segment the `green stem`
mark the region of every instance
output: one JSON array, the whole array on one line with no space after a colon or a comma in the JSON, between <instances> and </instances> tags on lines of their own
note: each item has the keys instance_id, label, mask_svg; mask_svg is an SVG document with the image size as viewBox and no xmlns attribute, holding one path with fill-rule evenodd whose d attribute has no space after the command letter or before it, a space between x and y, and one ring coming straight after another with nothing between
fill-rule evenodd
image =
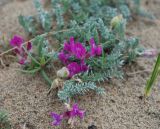
<instances>
[{"instance_id":1,"label":"green stem","mask_svg":"<svg viewBox=\"0 0 160 129\"><path fill-rule=\"evenodd\" d=\"M38 67L40 68L36 68L32 70L25 70L17 69L17 71L19 71L23 73L34 74L40 70L42 68Z\"/></svg>"},{"instance_id":2,"label":"green stem","mask_svg":"<svg viewBox=\"0 0 160 129\"><path fill-rule=\"evenodd\" d=\"M40 71L40 72L42 76L48 84L49 85L49 89L50 88L52 84L52 80L51 80L43 69Z\"/></svg>"}]
</instances>

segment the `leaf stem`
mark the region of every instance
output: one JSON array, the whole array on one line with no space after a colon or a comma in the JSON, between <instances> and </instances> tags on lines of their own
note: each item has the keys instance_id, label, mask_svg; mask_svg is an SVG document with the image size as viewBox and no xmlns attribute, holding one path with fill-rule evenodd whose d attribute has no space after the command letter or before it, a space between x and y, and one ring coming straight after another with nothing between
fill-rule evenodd
<instances>
[{"instance_id":1,"label":"leaf stem","mask_svg":"<svg viewBox=\"0 0 160 129\"><path fill-rule=\"evenodd\" d=\"M52 84L52 80L51 80L43 69L42 68L40 72L42 76L48 84L49 85L49 89L50 88Z\"/></svg>"},{"instance_id":2,"label":"leaf stem","mask_svg":"<svg viewBox=\"0 0 160 129\"><path fill-rule=\"evenodd\" d=\"M33 62L34 60L34 63L38 64L40 67L41 64L32 56L30 52L28 52L24 46L22 46L25 51L32 60Z\"/></svg>"}]
</instances>

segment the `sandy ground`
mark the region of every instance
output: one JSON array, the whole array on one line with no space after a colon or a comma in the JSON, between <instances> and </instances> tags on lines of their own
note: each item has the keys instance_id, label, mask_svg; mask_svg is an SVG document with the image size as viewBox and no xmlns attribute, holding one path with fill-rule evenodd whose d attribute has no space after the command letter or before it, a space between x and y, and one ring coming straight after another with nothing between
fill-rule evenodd
<instances>
[{"instance_id":1,"label":"sandy ground","mask_svg":"<svg viewBox=\"0 0 160 129\"><path fill-rule=\"evenodd\" d=\"M147 78L149 77L150 72L140 72L139 74L135 73L138 71L151 70L155 59L145 59L141 58L137 60L137 63L131 65L126 68L127 75L125 76L124 80L119 80L113 79L112 82L103 84L106 90L106 95L102 97L91 93L86 96L76 98L76 101L79 102L81 108L86 109L86 116L83 122L77 124L75 129L87 129L88 125L94 124L100 129L160 129L160 86L154 88L150 98L144 101L142 97ZM49 114L49 112L53 111L60 112L64 109L62 104L55 95L51 96L47 96L48 89L45 83L39 76L31 76L22 74L15 70L19 68L19 64L13 63L8 67L0 70L0 109L5 109L9 114L9 118L11 121L14 129L23 129L23 125L26 124L27 125L26 129L56 129L55 127L51 127L49 124L51 120ZM5 0L4 1L0 0L0 5L4 4L0 8L0 31L4 33L23 34L25 33L18 23L17 16L20 14L28 15L26 14L36 13L32 4L32 0L23 1L23 2L18 1L14 1L7 4ZM159 37L160 30L160 26L158 25L147 23L140 19L132 23L129 27L128 31L132 33L141 38L141 43L148 48L160 48L160 35ZM145 7L152 11L159 19L160 17L160 4L159 0L152 0ZM66 122L58 129L70 129L66 126Z\"/></svg>"}]
</instances>

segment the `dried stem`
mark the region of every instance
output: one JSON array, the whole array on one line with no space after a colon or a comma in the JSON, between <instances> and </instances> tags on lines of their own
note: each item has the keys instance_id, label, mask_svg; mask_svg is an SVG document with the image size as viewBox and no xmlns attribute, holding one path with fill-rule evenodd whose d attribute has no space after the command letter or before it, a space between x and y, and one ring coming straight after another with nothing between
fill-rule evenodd
<instances>
[{"instance_id":1,"label":"dried stem","mask_svg":"<svg viewBox=\"0 0 160 129\"><path fill-rule=\"evenodd\" d=\"M43 34L42 34L38 36L42 36L45 37L50 35L54 35L58 33L70 31L74 30L72 29L63 29L65 30L55 31L47 32ZM0 54L0 57L16 49L18 47L14 47ZM32 39L23 43L22 46L26 45L28 42L33 42L34 41L36 37Z\"/></svg>"}]
</instances>

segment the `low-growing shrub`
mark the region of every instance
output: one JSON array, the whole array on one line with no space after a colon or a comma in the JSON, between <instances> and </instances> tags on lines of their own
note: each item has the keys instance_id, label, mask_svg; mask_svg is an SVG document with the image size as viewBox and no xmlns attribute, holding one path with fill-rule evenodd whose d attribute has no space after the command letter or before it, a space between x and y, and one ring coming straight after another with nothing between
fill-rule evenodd
<instances>
[{"instance_id":1,"label":"low-growing shrub","mask_svg":"<svg viewBox=\"0 0 160 129\"><path fill-rule=\"evenodd\" d=\"M105 93L105 89L96 85L113 78L123 78L123 72L122 67L129 63L133 62L140 55L144 54L142 47L139 44L139 39L134 37L130 37L126 35L126 25L133 15L143 14L140 5L140 0L134 0L130 1L126 0L58 0L52 0L48 10L44 9L42 3L38 0L34 0L35 7L39 13L34 16L19 16L19 22L22 26L27 34L34 38L29 41L25 41L22 36L16 35L11 39L10 44L13 48L16 55L17 55L18 61L22 66L22 72L32 74L40 73L49 85L50 91L58 87L58 97L64 102L69 103L71 99L78 95L83 95L91 90L101 95ZM57 122L52 125L59 125L63 116L53 113L52 116ZM53 72L58 75L54 78L49 76L47 71ZM69 113L73 113L71 111L69 109ZM72 118L72 114L68 115ZM77 109L75 111L77 114ZM53 26L56 25L56 28Z\"/></svg>"}]
</instances>

